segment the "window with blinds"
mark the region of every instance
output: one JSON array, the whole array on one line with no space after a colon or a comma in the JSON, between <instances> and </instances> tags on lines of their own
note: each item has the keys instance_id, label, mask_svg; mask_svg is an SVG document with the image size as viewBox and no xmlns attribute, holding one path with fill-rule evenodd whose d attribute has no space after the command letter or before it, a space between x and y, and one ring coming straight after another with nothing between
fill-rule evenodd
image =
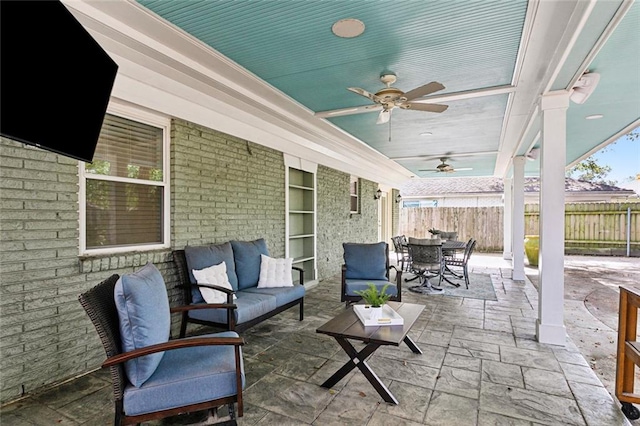
<instances>
[{"instance_id":1,"label":"window with blinds","mask_svg":"<svg viewBox=\"0 0 640 426\"><path fill-rule=\"evenodd\" d=\"M113 115L106 114L92 163L84 163L85 195L85 250L91 250L164 244L165 202L166 170L164 170L164 129Z\"/></svg>"},{"instance_id":2,"label":"window with blinds","mask_svg":"<svg viewBox=\"0 0 640 426\"><path fill-rule=\"evenodd\" d=\"M359 179L355 176L351 176L350 181L350 213L359 213Z\"/></svg>"}]
</instances>

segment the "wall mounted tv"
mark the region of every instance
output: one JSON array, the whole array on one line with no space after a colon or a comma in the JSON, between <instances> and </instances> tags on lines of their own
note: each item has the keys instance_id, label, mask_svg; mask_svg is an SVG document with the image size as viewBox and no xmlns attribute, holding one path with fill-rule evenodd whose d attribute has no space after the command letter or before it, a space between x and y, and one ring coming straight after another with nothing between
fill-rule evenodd
<instances>
[{"instance_id":1,"label":"wall mounted tv","mask_svg":"<svg viewBox=\"0 0 640 426\"><path fill-rule=\"evenodd\" d=\"M32 145L83 161L91 162L93 157L118 67L115 63L61 2L57 1L1 1L0 9L0 134L13 140Z\"/></svg>"}]
</instances>

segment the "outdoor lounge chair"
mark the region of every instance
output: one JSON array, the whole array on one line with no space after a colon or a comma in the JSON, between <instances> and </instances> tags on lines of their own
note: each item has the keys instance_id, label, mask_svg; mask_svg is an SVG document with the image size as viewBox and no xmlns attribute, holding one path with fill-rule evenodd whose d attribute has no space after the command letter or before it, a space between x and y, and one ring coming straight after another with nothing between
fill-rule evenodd
<instances>
[{"instance_id":1,"label":"outdoor lounge chair","mask_svg":"<svg viewBox=\"0 0 640 426\"><path fill-rule=\"evenodd\" d=\"M343 243L344 255L344 263L341 269L341 300L347 307L352 303L359 302L363 298L355 292L365 290L373 283L380 291L388 283L387 294L391 294L390 300L401 302L401 294L402 270L389 265L388 243L380 242L371 244L349 243ZM392 268L396 270L395 282L389 282L389 272Z\"/></svg>"},{"instance_id":2,"label":"outdoor lounge chair","mask_svg":"<svg viewBox=\"0 0 640 426\"><path fill-rule=\"evenodd\" d=\"M245 343L234 330L184 339L169 340L170 322L170 312L179 312L190 307L170 309L165 284L158 270L150 262L134 274L126 274L121 277L115 274L88 291L79 296L79 300L96 328L108 358L101 367L110 367L115 406L115 425L135 424L185 413L204 410L215 410L220 406L227 405L231 423L235 424L235 402L238 407L238 416L243 417L242 390L245 382L241 346Z\"/></svg>"}]
</instances>

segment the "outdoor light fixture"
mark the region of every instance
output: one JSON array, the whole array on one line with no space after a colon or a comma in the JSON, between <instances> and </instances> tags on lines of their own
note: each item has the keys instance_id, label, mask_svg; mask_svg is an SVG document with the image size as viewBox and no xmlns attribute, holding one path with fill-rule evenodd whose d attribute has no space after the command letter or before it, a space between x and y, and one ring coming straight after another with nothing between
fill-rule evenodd
<instances>
[{"instance_id":1,"label":"outdoor light fixture","mask_svg":"<svg viewBox=\"0 0 640 426\"><path fill-rule=\"evenodd\" d=\"M374 200L377 200L381 198L382 193L381 189L378 189L374 195Z\"/></svg>"},{"instance_id":2,"label":"outdoor light fixture","mask_svg":"<svg viewBox=\"0 0 640 426\"><path fill-rule=\"evenodd\" d=\"M399 193L396 197L395 201L396 203L400 203L402 201L402 197Z\"/></svg>"},{"instance_id":3,"label":"outdoor light fixture","mask_svg":"<svg viewBox=\"0 0 640 426\"><path fill-rule=\"evenodd\" d=\"M584 104L595 89L598 84L600 77L599 73L589 73L587 72L581 76L575 84L573 88L571 93L570 98L574 103L579 104Z\"/></svg>"},{"instance_id":4,"label":"outdoor light fixture","mask_svg":"<svg viewBox=\"0 0 640 426\"><path fill-rule=\"evenodd\" d=\"M526 158L531 161L537 160L539 158L540 152L540 148L536 148L534 147L526 154Z\"/></svg>"},{"instance_id":5,"label":"outdoor light fixture","mask_svg":"<svg viewBox=\"0 0 640 426\"><path fill-rule=\"evenodd\" d=\"M365 24L361 21L357 19L351 18L343 19L336 22L332 25L332 31L336 36L344 38L352 38L356 37L360 35L364 32L365 28Z\"/></svg>"}]
</instances>

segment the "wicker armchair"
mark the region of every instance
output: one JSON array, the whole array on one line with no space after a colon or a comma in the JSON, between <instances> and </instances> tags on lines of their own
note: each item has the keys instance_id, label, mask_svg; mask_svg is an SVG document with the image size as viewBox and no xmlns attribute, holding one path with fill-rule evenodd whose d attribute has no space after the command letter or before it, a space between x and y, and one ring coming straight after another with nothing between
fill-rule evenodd
<instances>
[{"instance_id":1,"label":"wicker armchair","mask_svg":"<svg viewBox=\"0 0 640 426\"><path fill-rule=\"evenodd\" d=\"M97 330L107 356L102 368L110 367L115 407L115 425L139 424L143 422L195 411L208 410L215 411L219 406L228 405L230 424L235 424L235 405L237 402L239 418L243 416L243 406L242 391L244 384L243 362L240 348L245 342L233 331L191 338L174 340L139 348L123 353L118 309L113 292L120 277L116 274L79 296L79 300ZM157 368L143 384L138 386L133 385L129 379L126 362L133 360L137 362L146 356L164 352ZM180 312L187 307L171 309L171 312Z\"/></svg>"}]
</instances>

